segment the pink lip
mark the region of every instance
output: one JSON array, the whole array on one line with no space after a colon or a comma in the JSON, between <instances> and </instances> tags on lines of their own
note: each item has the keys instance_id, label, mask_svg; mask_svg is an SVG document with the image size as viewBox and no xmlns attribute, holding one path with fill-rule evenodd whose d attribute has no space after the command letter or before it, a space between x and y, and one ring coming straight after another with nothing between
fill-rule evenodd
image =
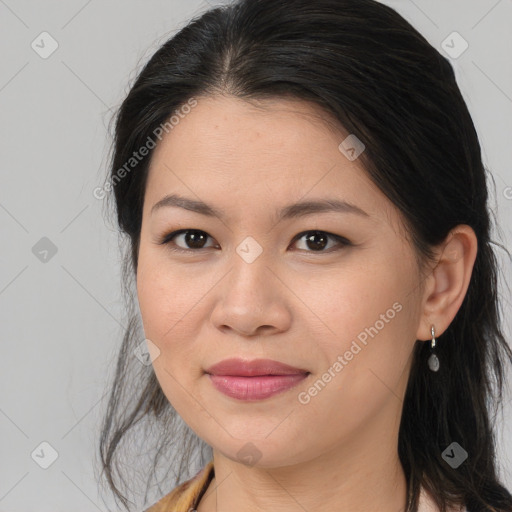
<instances>
[{"instance_id":1,"label":"pink lip","mask_svg":"<svg viewBox=\"0 0 512 512\"><path fill-rule=\"evenodd\" d=\"M236 376L208 375L216 389L228 396L242 400L261 400L282 392L291 388L307 377L308 374L300 373L299 374L279 375L273 375L246 377Z\"/></svg>"},{"instance_id":2,"label":"pink lip","mask_svg":"<svg viewBox=\"0 0 512 512\"><path fill-rule=\"evenodd\" d=\"M279 362L267 359L261 359L250 361L245 361L241 359L227 359L210 367L206 371L213 385L220 391L228 396L242 400L261 400L282 392L295 386L310 374L307 370L293 367Z\"/></svg>"},{"instance_id":3,"label":"pink lip","mask_svg":"<svg viewBox=\"0 0 512 512\"><path fill-rule=\"evenodd\" d=\"M205 372L213 375L236 376L252 377L256 376L275 375L293 375L309 373L306 369L297 368L269 359L257 359L249 361L238 358L234 358L224 360L208 368Z\"/></svg>"}]
</instances>

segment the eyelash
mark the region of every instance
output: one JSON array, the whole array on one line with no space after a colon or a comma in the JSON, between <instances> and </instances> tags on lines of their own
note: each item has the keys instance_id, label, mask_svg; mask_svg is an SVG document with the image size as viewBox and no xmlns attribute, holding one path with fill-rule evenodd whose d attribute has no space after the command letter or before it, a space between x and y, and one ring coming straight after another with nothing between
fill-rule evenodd
<instances>
[{"instance_id":1,"label":"eyelash","mask_svg":"<svg viewBox=\"0 0 512 512\"><path fill-rule=\"evenodd\" d=\"M292 243L294 243L306 234L315 233L327 235L327 237L337 241L339 245L337 248L331 248L327 250L321 250L317 251L300 249L306 252L322 254L320 253L329 253L337 251L343 247L353 245L348 239L325 231L317 230L307 230L309 231L304 231L298 234L293 238ZM213 248L211 247L207 247L196 249L185 249L178 247L174 244L174 248L170 246L171 242L174 237L187 232L203 233L210 237L207 233L201 230L193 229L181 229L169 233L162 236L158 243L160 245L169 245L169 249L175 252L187 253L194 252L198 252L203 250Z\"/></svg>"}]
</instances>

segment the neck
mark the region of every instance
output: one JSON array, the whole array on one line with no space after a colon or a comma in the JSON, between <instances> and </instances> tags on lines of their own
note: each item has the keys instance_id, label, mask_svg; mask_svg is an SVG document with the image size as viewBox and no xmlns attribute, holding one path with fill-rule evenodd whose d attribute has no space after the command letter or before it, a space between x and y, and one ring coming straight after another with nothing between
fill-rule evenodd
<instances>
[{"instance_id":1,"label":"neck","mask_svg":"<svg viewBox=\"0 0 512 512\"><path fill-rule=\"evenodd\" d=\"M247 512L261 512L271 510L282 512L296 512L302 510L313 512L332 510L343 512L404 512L406 503L406 478L398 457L397 446L398 423L392 428L383 429L359 430L356 439L344 440L343 447L328 450L313 459L279 467L250 467L226 457L214 449L213 453L215 476L198 505L197 512L229 512L233 510L243 510Z\"/></svg>"}]
</instances>

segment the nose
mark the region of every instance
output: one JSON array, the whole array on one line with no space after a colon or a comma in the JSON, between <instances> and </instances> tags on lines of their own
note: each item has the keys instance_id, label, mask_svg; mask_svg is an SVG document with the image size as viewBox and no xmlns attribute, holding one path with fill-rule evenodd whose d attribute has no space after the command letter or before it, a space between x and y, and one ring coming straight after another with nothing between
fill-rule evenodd
<instances>
[{"instance_id":1,"label":"nose","mask_svg":"<svg viewBox=\"0 0 512 512\"><path fill-rule=\"evenodd\" d=\"M287 299L292 293L269 265L268 261L261 257L249 264L234 253L233 266L228 274L217 287L217 299L211 315L211 321L216 328L226 333L231 330L242 336L260 336L273 334L286 331L291 325L291 312Z\"/></svg>"}]
</instances>

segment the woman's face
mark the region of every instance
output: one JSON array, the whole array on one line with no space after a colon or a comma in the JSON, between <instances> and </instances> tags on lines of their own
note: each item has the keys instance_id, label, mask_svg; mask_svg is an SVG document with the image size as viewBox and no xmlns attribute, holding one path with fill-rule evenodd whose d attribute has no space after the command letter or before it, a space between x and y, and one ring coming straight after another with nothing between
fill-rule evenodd
<instances>
[{"instance_id":1,"label":"woman's face","mask_svg":"<svg viewBox=\"0 0 512 512\"><path fill-rule=\"evenodd\" d=\"M191 428L212 447L233 460L250 460L264 467L276 467L310 460L321 454L346 452L359 444L378 450L387 432L397 432L412 350L417 337L421 311L420 278L412 249L405 239L397 210L366 176L358 158L350 159L338 148L347 135L328 127L318 116L326 115L306 102L287 100L265 101L259 109L240 99L224 97L200 97L196 106L175 125L157 146L153 154L145 194L137 276L138 297L146 337L160 352L153 362L154 370L167 399ZM227 358L270 359L310 372L295 380L294 386L265 398L242 399L217 390L205 369ZM220 217L176 206L152 207L168 195L180 196L222 213ZM323 208L287 208L307 201L327 205ZM363 212L345 206L329 210L327 202L347 202ZM177 235L166 244L159 243L175 230L198 230ZM251 377L238 377L242 389Z\"/></svg>"}]
</instances>

